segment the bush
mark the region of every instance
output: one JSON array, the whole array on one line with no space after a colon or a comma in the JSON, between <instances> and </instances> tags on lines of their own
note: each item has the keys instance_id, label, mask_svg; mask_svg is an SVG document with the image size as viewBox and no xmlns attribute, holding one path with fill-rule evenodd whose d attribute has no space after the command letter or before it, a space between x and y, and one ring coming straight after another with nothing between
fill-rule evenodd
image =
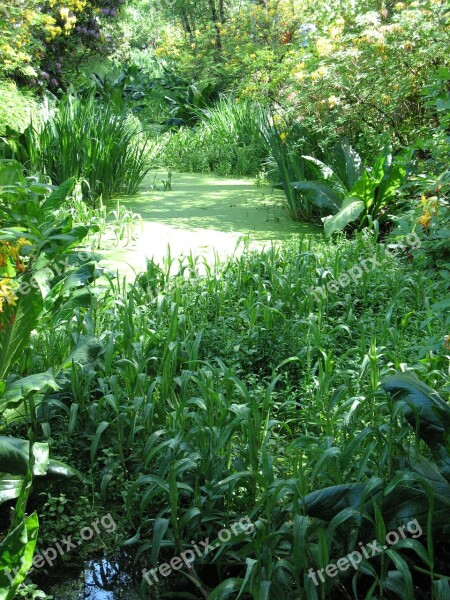
<instances>
[{"instance_id":1,"label":"bush","mask_svg":"<svg viewBox=\"0 0 450 600\"><path fill-rule=\"evenodd\" d=\"M143 139L138 125L124 115L115 114L111 105L104 105L96 102L93 97L82 99L72 96L65 96L55 109L48 110L41 128L31 130L30 156L32 168L47 174L56 185L71 177L84 180L83 191L84 196L93 199L100 197L107 200L120 194L132 194L137 192L140 184L150 168L149 153L149 141Z\"/></svg>"}]
</instances>

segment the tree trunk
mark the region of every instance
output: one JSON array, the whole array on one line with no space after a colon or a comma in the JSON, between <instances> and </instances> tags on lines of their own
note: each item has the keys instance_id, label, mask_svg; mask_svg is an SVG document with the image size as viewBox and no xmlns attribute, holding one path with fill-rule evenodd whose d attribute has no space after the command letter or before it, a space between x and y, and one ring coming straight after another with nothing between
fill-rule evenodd
<instances>
[{"instance_id":1,"label":"tree trunk","mask_svg":"<svg viewBox=\"0 0 450 600\"><path fill-rule=\"evenodd\" d=\"M181 17L183 28L189 37L191 44L195 43L195 38L193 30L190 24L189 19L187 13L184 8L181 12Z\"/></svg>"},{"instance_id":2,"label":"tree trunk","mask_svg":"<svg viewBox=\"0 0 450 600\"><path fill-rule=\"evenodd\" d=\"M222 50L221 37L219 25L219 19L215 2L215 0L209 0L209 4L211 12L212 19L214 24L214 26L216 33L216 45L217 49L219 52Z\"/></svg>"}]
</instances>

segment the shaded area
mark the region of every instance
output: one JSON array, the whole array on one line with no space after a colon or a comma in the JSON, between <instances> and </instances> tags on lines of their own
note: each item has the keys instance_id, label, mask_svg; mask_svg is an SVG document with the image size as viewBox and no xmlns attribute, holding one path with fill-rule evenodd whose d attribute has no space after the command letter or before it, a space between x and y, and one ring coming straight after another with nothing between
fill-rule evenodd
<instances>
[{"instance_id":1,"label":"shaded area","mask_svg":"<svg viewBox=\"0 0 450 600\"><path fill-rule=\"evenodd\" d=\"M47 585L43 586L46 592L52 595L58 600L140 600L138 587L134 582L128 563L121 557L114 559L109 559L105 557L85 561L81 568L65 570L56 574L52 572L52 577L47 578Z\"/></svg>"}]
</instances>

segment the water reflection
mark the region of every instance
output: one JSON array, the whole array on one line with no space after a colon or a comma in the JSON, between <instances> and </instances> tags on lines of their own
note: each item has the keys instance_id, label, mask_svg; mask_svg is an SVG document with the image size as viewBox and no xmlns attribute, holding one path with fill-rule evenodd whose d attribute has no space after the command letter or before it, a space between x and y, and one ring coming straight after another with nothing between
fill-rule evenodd
<instances>
[{"instance_id":1,"label":"water reflection","mask_svg":"<svg viewBox=\"0 0 450 600\"><path fill-rule=\"evenodd\" d=\"M113 559L103 558L92 559L84 563L80 574L76 577L70 577L61 581L61 574L58 584L51 585L47 593L52 594L55 600L140 600L137 584L133 580L132 572L129 567L130 566L126 558Z\"/></svg>"}]
</instances>

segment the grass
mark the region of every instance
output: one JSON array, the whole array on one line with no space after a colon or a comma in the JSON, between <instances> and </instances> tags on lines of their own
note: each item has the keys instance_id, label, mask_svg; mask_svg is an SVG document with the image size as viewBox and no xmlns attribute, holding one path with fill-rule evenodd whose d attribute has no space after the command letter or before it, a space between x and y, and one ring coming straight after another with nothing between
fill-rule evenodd
<instances>
[{"instance_id":1,"label":"grass","mask_svg":"<svg viewBox=\"0 0 450 600\"><path fill-rule=\"evenodd\" d=\"M267 156L267 151L259 126L260 112L258 106L247 100L238 101L233 98L223 98L211 108L198 111L201 121L194 129L185 128L167 133L164 138L163 148L160 157L162 163L176 170L190 172L207 173L211 172L219 175L254 176L260 172L262 163Z\"/></svg>"},{"instance_id":2,"label":"grass","mask_svg":"<svg viewBox=\"0 0 450 600\"><path fill-rule=\"evenodd\" d=\"M149 141L141 136L139 126L128 119L126 115L116 114L110 105L97 103L93 97L85 98L67 96L58 102L57 108L48 108L41 127L33 128L31 143L32 152L31 168L46 174L56 184L60 184L72 176L83 182L83 195L93 201L101 196L106 201L117 195L136 193L143 179L150 169L149 154Z\"/></svg>"},{"instance_id":3,"label":"grass","mask_svg":"<svg viewBox=\"0 0 450 600\"><path fill-rule=\"evenodd\" d=\"M419 250L413 262L386 257L369 233L331 245L306 237L264 253L252 252L220 264L202 265L202 275L197 273L198 264L188 256L173 275L173 259L160 266L151 262L131 287L111 277L108 288L93 294L90 305L71 316L64 312L41 324L31 346L22 356L22 369L34 373L60 364L76 342L95 335L104 349L95 364L75 365L68 372L64 392L53 394L55 439L63 441L64 457L90 475L87 479L98 491L97 501L122 512L122 536L126 538L140 568L164 562L192 545L191 540L215 539L223 526L247 515L257 527L254 535L241 534L222 544L220 549L197 560L187 582L178 574L170 582L196 597L224 598L220 582L241 593L241 598L369 598L389 585L388 573L405 557L402 549L371 564L373 571L358 572L353 583L345 573L314 588L306 575L311 567L315 570L351 551L358 540L367 543L374 538L370 514L358 521L326 523L318 517L306 517L302 501L308 493L332 485L355 483L373 485L377 476L390 481L413 440L380 385L382 379L400 369L412 369L429 385L444 394L447 384L448 358L436 352L446 332L444 323L429 308L445 296L445 284L420 266L423 258ZM358 282L316 301L310 290L325 280L335 278L374 253L380 262L374 271L363 274ZM434 565L435 573L448 574L443 540L434 541L442 547ZM382 529L382 516L377 516L377 528ZM418 541L425 552L427 539Z\"/></svg>"}]
</instances>

